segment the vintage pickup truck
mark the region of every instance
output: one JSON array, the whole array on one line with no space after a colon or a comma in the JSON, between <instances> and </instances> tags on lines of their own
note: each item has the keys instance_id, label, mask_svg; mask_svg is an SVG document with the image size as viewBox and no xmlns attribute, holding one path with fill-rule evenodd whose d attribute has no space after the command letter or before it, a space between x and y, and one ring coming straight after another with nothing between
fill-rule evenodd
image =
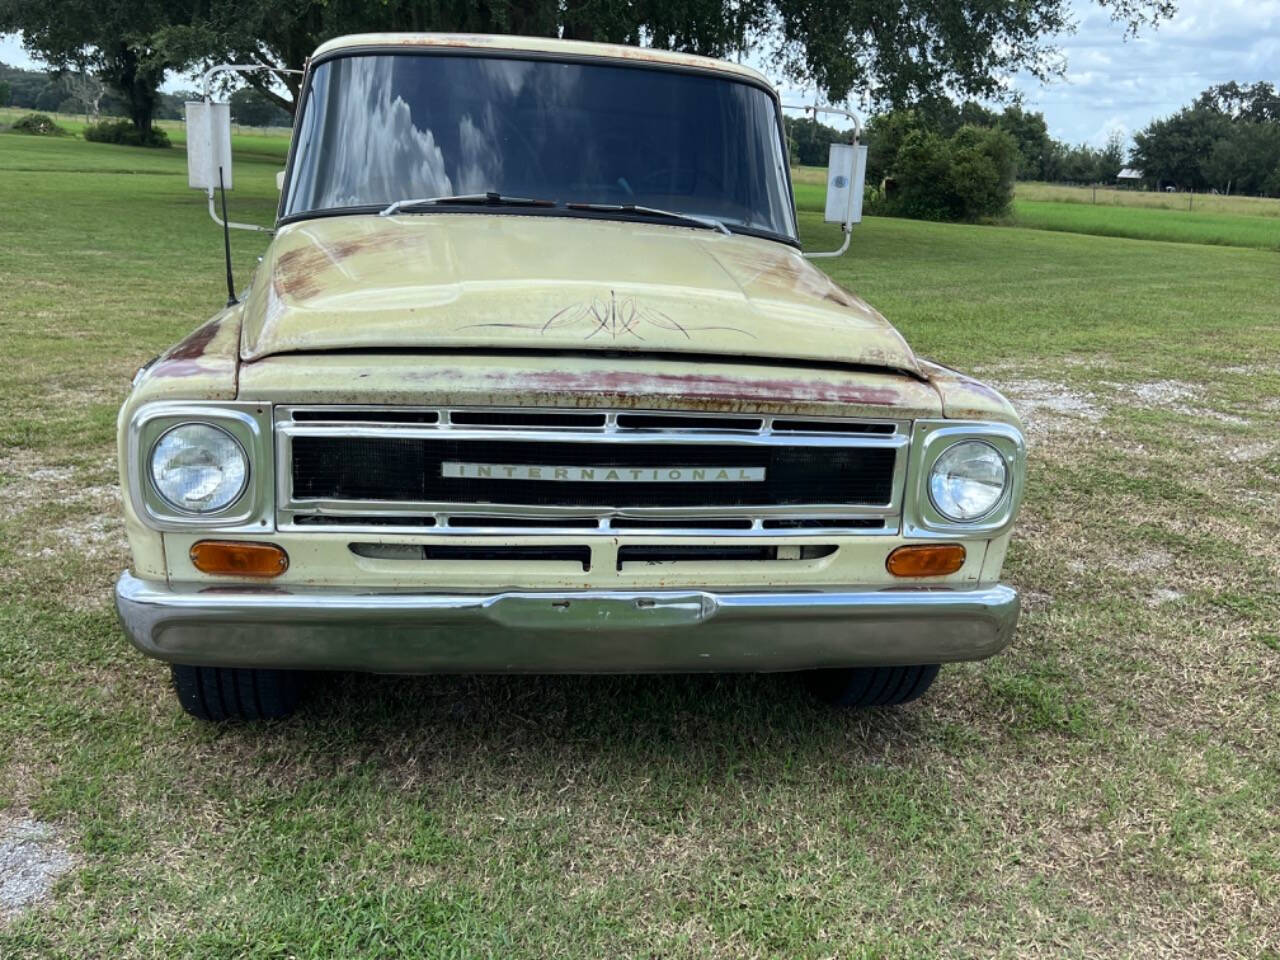
<instances>
[{"instance_id":1,"label":"vintage pickup truck","mask_svg":"<svg viewBox=\"0 0 1280 960\"><path fill-rule=\"evenodd\" d=\"M916 355L883 316L809 263L800 250L779 99L764 77L741 65L651 50L513 37L369 34L326 42L308 62L273 238L244 295L140 372L119 416L119 462L133 566L117 583L117 607L128 636L142 652L169 662L181 706L205 720L285 716L297 705L308 671L468 672L804 671L818 693L838 705L900 704L920 696L945 662L989 657L1011 641L1019 596L999 579L1025 476L1025 444L1014 409L992 388Z\"/></svg>"}]
</instances>

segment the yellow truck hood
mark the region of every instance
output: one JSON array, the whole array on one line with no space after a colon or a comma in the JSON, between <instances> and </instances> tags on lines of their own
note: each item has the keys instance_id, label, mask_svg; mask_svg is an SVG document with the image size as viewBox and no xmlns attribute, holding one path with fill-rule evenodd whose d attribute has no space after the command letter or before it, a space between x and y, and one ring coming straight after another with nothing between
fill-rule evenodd
<instances>
[{"instance_id":1,"label":"yellow truck hood","mask_svg":"<svg viewBox=\"0 0 1280 960\"><path fill-rule=\"evenodd\" d=\"M874 366L921 374L915 356L897 331L868 304L841 288L792 249L773 241L656 224L505 214L451 213L317 218L285 226L277 234L255 276L244 310L240 356L247 362L278 354L344 350L626 351Z\"/></svg>"}]
</instances>

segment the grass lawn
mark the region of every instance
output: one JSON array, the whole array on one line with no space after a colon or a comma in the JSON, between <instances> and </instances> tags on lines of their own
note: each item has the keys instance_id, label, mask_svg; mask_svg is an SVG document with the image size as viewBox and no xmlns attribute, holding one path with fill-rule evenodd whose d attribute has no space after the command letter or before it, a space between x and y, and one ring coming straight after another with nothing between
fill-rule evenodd
<instances>
[{"instance_id":1,"label":"grass lawn","mask_svg":"<svg viewBox=\"0 0 1280 960\"><path fill-rule=\"evenodd\" d=\"M1181 206L1176 209L1108 204L1095 205L1073 201L1042 200L1025 200L1020 185L1013 206L1012 224L1021 227L1108 236L1190 243L1253 247L1280 251L1280 219L1271 214L1242 214L1217 211L1212 208L1187 210L1187 195L1181 195ZM1280 209L1280 201L1264 201L1274 204Z\"/></svg>"},{"instance_id":2,"label":"grass lawn","mask_svg":"<svg viewBox=\"0 0 1280 960\"><path fill-rule=\"evenodd\" d=\"M845 259L823 265L889 315L922 354L983 375L1007 391L1028 418L1032 474L1007 574L1025 593L1024 617L1012 649L987 662L945 668L929 697L905 709L840 714L814 705L789 677L326 678L310 705L288 723L218 729L185 718L169 691L166 668L137 656L121 635L110 604L111 581L128 562L118 514L113 417L137 367L215 311L223 299L221 236L186 183L184 155L0 134L2 421L0 425L0 824L30 815L54 826L76 863L45 904L0 924L0 957L557 957L1280 956L1280 254L1266 250L868 218ZM232 217L269 222L280 153L266 141L238 157ZM266 240L243 232L232 236L241 283ZM804 237L818 248L834 247L838 231L803 211Z\"/></svg>"},{"instance_id":3,"label":"grass lawn","mask_svg":"<svg viewBox=\"0 0 1280 960\"><path fill-rule=\"evenodd\" d=\"M1006 225L1034 229L1114 237L1280 250L1280 199L1195 195L1065 186L1019 181ZM798 209L821 212L825 202L825 169L815 167L794 167L791 171Z\"/></svg>"},{"instance_id":4,"label":"grass lawn","mask_svg":"<svg viewBox=\"0 0 1280 960\"><path fill-rule=\"evenodd\" d=\"M1242 216L1280 218L1280 199L1212 194L1122 189L1107 187L1072 186L1029 181L1019 183L1017 187L1018 198L1022 200L1166 210L1179 212L1196 211L1214 214L1229 214Z\"/></svg>"}]
</instances>

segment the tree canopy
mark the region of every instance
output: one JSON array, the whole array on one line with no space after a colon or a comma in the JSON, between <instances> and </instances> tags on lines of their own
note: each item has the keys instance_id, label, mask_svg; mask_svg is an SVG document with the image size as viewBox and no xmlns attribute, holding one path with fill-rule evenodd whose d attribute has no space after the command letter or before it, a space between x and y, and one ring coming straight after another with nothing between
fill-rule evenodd
<instances>
[{"instance_id":1,"label":"tree canopy","mask_svg":"<svg viewBox=\"0 0 1280 960\"><path fill-rule=\"evenodd\" d=\"M1261 122L1280 123L1280 92L1274 84L1269 82L1259 82L1244 86L1233 81L1211 87L1200 94L1196 101L1195 106L1215 111L1231 119L1249 122Z\"/></svg>"},{"instance_id":2,"label":"tree canopy","mask_svg":"<svg viewBox=\"0 0 1280 960\"><path fill-rule=\"evenodd\" d=\"M1272 83L1262 82L1244 86L1233 82L1209 88L1191 105L1166 118L1158 119L1134 136L1133 162L1142 168L1146 179L1157 186L1167 185L1187 189L1280 196L1280 95Z\"/></svg>"},{"instance_id":3,"label":"tree canopy","mask_svg":"<svg viewBox=\"0 0 1280 960\"><path fill-rule=\"evenodd\" d=\"M193 9L182 0L0 0L0 32L22 32L24 47L56 68L94 72L124 97L131 120L140 132L148 132L161 100L159 88L167 72L190 63L190 50L176 50L171 41L176 28L192 21Z\"/></svg>"},{"instance_id":4,"label":"tree canopy","mask_svg":"<svg viewBox=\"0 0 1280 960\"><path fill-rule=\"evenodd\" d=\"M1022 70L1047 81L1066 69L1053 40L1072 29L1071 0L721 0L495 0L482 4L461 0L153 0L0 0L0 31L22 31L27 48L54 64L91 64L128 97L135 123L149 125L154 93L165 71L226 59L297 69L320 42L339 34L377 30L454 31L526 34L636 44L721 57L749 52L796 83L814 87L835 103L857 91L881 105L901 106L944 91L959 97L1002 98L1004 76ZM1175 0L1096 0L1127 33L1159 21L1174 12ZM293 110L298 84L291 78L282 94L262 77L253 81L283 108Z\"/></svg>"}]
</instances>

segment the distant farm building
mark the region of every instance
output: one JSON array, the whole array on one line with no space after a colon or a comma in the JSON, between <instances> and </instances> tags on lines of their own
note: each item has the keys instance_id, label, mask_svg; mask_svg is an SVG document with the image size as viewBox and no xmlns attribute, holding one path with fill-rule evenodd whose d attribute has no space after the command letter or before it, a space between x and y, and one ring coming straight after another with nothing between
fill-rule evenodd
<instances>
[{"instance_id":1,"label":"distant farm building","mask_svg":"<svg viewBox=\"0 0 1280 960\"><path fill-rule=\"evenodd\" d=\"M1124 168L1116 175L1116 182L1118 186L1124 187L1135 188L1140 187L1143 183L1143 171L1132 168Z\"/></svg>"}]
</instances>

